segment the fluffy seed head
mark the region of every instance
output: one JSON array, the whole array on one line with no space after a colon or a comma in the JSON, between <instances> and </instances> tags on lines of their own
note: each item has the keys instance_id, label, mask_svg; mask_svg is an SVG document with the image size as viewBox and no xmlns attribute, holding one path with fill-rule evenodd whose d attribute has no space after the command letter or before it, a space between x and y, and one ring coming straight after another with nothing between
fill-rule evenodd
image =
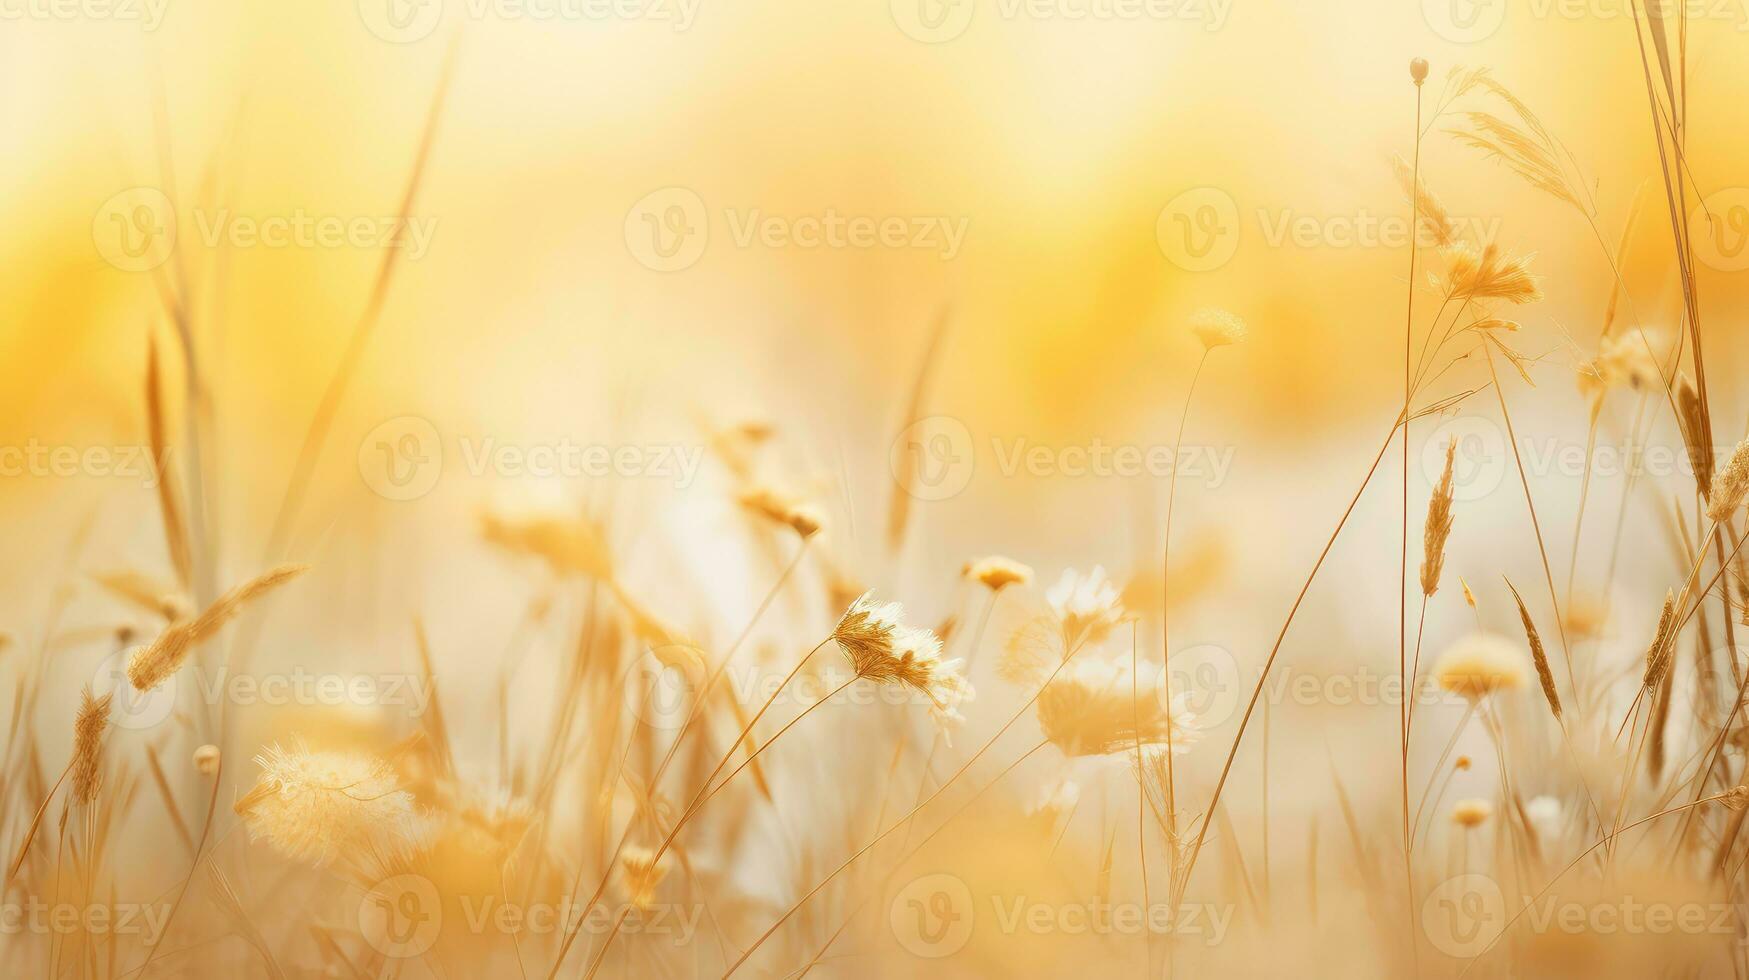
<instances>
[{"instance_id":1,"label":"fluffy seed head","mask_svg":"<svg viewBox=\"0 0 1749 980\"><path fill-rule=\"evenodd\" d=\"M946 728L961 720L956 707L973 696L972 688L958 673L960 660L943 661L941 640L930 630L903 626L901 607L896 603L875 603L867 593L852 603L831 636L844 652L857 677L912 689L928 698L939 722Z\"/></svg>"},{"instance_id":2,"label":"fluffy seed head","mask_svg":"<svg viewBox=\"0 0 1749 980\"><path fill-rule=\"evenodd\" d=\"M1045 594L1061 629L1065 649L1073 649L1084 642L1098 642L1106 637L1115 626L1123 620L1123 612L1118 591L1107 578L1103 568L1098 565L1084 576L1071 569L1065 570L1057 584Z\"/></svg>"},{"instance_id":3,"label":"fluffy seed head","mask_svg":"<svg viewBox=\"0 0 1749 980\"><path fill-rule=\"evenodd\" d=\"M1158 673L1146 664L1136 677L1133 690L1128 666L1091 659L1069 664L1041 693L1037 703L1038 720L1045 737L1069 757L1106 755L1134 749L1138 741L1144 745L1163 746L1169 741L1174 754L1182 754L1198 737L1193 727L1194 717L1182 700L1175 701L1170 717L1155 691Z\"/></svg>"},{"instance_id":4,"label":"fluffy seed head","mask_svg":"<svg viewBox=\"0 0 1749 980\"><path fill-rule=\"evenodd\" d=\"M1516 688L1522 685L1524 678L1523 660L1511 642L1497 635L1488 633L1474 633L1457 641L1441 656L1434 669L1439 687L1472 701L1478 701L1498 691Z\"/></svg>"},{"instance_id":5,"label":"fluffy seed head","mask_svg":"<svg viewBox=\"0 0 1749 980\"><path fill-rule=\"evenodd\" d=\"M1452 817L1454 823L1467 829L1475 828L1485 822L1493 813L1492 803L1479 797L1458 800L1453 806Z\"/></svg>"},{"instance_id":6,"label":"fluffy seed head","mask_svg":"<svg viewBox=\"0 0 1749 980\"><path fill-rule=\"evenodd\" d=\"M1228 311L1215 308L1205 308L1193 314L1190 321L1192 331L1209 351L1217 347L1242 343L1248 337L1248 329L1243 319Z\"/></svg>"},{"instance_id":7,"label":"fluffy seed head","mask_svg":"<svg viewBox=\"0 0 1749 980\"><path fill-rule=\"evenodd\" d=\"M398 788L395 771L384 760L362 752L342 751L312 752L297 744L288 751L274 744L254 760L262 768L256 786L234 805L247 826L252 840L264 840L288 858L320 867L342 860L363 860L373 856L407 854L422 832L412 795Z\"/></svg>"},{"instance_id":8,"label":"fluffy seed head","mask_svg":"<svg viewBox=\"0 0 1749 980\"><path fill-rule=\"evenodd\" d=\"M975 560L967 564L964 570L965 577L977 581L992 591L999 591L1009 585L1029 585L1034 572L1030 567L1007 557L996 555Z\"/></svg>"}]
</instances>

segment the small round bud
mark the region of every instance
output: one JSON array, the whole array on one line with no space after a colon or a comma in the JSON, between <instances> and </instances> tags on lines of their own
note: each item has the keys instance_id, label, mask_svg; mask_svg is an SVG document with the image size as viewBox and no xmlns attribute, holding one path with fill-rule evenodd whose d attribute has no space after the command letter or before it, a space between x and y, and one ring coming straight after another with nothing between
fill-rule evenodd
<instances>
[{"instance_id":1,"label":"small round bud","mask_svg":"<svg viewBox=\"0 0 1749 980\"><path fill-rule=\"evenodd\" d=\"M1429 64L1425 58L1414 58L1410 64L1410 76L1416 86L1420 86L1428 76Z\"/></svg>"},{"instance_id":2,"label":"small round bud","mask_svg":"<svg viewBox=\"0 0 1749 980\"><path fill-rule=\"evenodd\" d=\"M203 744L193 752L193 760L197 771L204 775L212 775L216 773L219 767L220 757L220 750L216 745L208 744Z\"/></svg>"}]
</instances>

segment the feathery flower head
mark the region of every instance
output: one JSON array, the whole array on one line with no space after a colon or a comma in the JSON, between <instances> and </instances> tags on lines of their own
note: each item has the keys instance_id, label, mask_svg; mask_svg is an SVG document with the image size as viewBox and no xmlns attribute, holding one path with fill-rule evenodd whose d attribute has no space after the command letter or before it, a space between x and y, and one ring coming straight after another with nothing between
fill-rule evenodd
<instances>
[{"instance_id":1,"label":"feathery flower head","mask_svg":"<svg viewBox=\"0 0 1749 980\"><path fill-rule=\"evenodd\" d=\"M956 706L973 696L972 688L958 672L960 660L943 661L941 640L929 629L907 627L902 624L902 608L896 603L875 603L868 593L853 602L831 635L844 652L857 677L912 689L928 698L938 722L946 728L962 720Z\"/></svg>"},{"instance_id":2,"label":"feathery flower head","mask_svg":"<svg viewBox=\"0 0 1749 980\"><path fill-rule=\"evenodd\" d=\"M1122 621L1124 615L1118 590L1107 578L1103 566L1096 566L1084 576L1072 569L1066 569L1056 585L1045 594L1060 627L1066 649L1073 649L1083 642L1098 642L1106 637L1114 627Z\"/></svg>"},{"instance_id":3,"label":"feathery flower head","mask_svg":"<svg viewBox=\"0 0 1749 980\"><path fill-rule=\"evenodd\" d=\"M667 875L672 855L665 853L659 861L652 849L638 845L628 845L621 850L620 866L624 876L623 882L629 904L640 909L649 909L654 903L655 891Z\"/></svg>"},{"instance_id":4,"label":"feathery flower head","mask_svg":"<svg viewBox=\"0 0 1749 980\"><path fill-rule=\"evenodd\" d=\"M1434 671L1439 688L1477 702L1496 691L1517 688L1526 680L1524 659L1512 642L1495 634L1478 632L1458 640L1439 658Z\"/></svg>"},{"instance_id":5,"label":"feathery flower head","mask_svg":"<svg viewBox=\"0 0 1749 980\"><path fill-rule=\"evenodd\" d=\"M996 593L1008 585L1029 585L1034 571L1028 566L1004 556L994 555L968 562L963 570L965 577L979 582Z\"/></svg>"},{"instance_id":6,"label":"feathery flower head","mask_svg":"<svg viewBox=\"0 0 1749 980\"><path fill-rule=\"evenodd\" d=\"M1592 364L1598 381L1603 387L1626 385L1634 390L1661 389L1664 383L1663 361L1669 354L1670 338L1661 330L1636 328L1606 337L1602 341L1600 352ZM1585 371L1581 371L1581 388L1586 388Z\"/></svg>"},{"instance_id":7,"label":"feathery flower head","mask_svg":"<svg viewBox=\"0 0 1749 980\"><path fill-rule=\"evenodd\" d=\"M1191 329L1208 351L1218 347L1242 343L1247 339L1248 329L1244 320L1231 312L1216 308L1204 308L1194 313L1190 319Z\"/></svg>"},{"instance_id":8,"label":"feathery flower head","mask_svg":"<svg viewBox=\"0 0 1749 980\"><path fill-rule=\"evenodd\" d=\"M1492 803L1479 797L1458 800L1453 806L1452 815L1453 822L1467 829L1477 827L1486 821L1493 813Z\"/></svg>"},{"instance_id":9,"label":"feathery flower head","mask_svg":"<svg viewBox=\"0 0 1749 980\"><path fill-rule=\"evenodd\" d=\"M1136 677L1133 690L1128 666L1092 659L1070 663L1041 692L1036 707L1043 735L1069 757L1107 755L1134 749L1137 743L1160 746L1170 742L1173 754L1182 754L1197 738L1191 713L1176 700L1168 723L1168 713L1155 692L1156 679L1150 665Z\"/></svg>"},{"instance_id":10,"label":"feathery flower head","mask_svg":"<svg viewBox=\"0 0 1749 980\"><path fill-rule=\"evenodd\" d=\"M1471 300L1499 299L1519 304L1540 300L1542 296L1533 276L1528 273L1528 264L1533 256L1509 257L1491 242L1479 252L1468 243L1458 243L1444 249L1448 260L1448 283L1453 298Z\"/></svg>"},{"instance_id":11,"label":"feathery flower head","mask_svg":"<svg viewBox=\"0 0 1749 980\"><path fill-rule=\"evenodd\" d=\"M321 867L340 859L359 860L381 855L403 855L412 850L422 831L411 793L398 788L396 773L388 763L367 753L348 751L311 752L300 744L287 751L274 744L254 760L261 768L257 784L235 804L235 811L243 818L252 840L265 839L272 847L291 859Z\"/></svg>"}]
</instances>

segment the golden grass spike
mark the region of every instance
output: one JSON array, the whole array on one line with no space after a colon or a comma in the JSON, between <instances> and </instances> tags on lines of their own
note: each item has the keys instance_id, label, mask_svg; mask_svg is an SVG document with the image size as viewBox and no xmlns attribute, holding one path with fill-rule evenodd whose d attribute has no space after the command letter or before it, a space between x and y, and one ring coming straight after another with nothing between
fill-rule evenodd
<instances>
[{"instance_id":1,"label":"golden grass spike","mask_svg":"<svg viewBox=\"0 0 1749 980\"><path fill-rule=\"evenodd\" d=\"M1697 485L1703 495L1710 495L1715 463L1713 447L1706 434L1708 429L1705 409L1692 382L1686 374L1679 372L1676 383L1677 419Z\"/></svg>"},{"instance_id":2,"label":"golden grass spike","mask_svg":"<svg viewBox=\"0 0 1749 980\"><path fill-rule=\"evenodd\" d=\"M81 692L81 704L75 720L73 759L73 802L84 806L94 802L101 784L101 752L103 735L107 727L112 694L106 694L100 698L94 697L88 684Z\"/></svg>"},{"instance_id":3,"label":"golden grass spike","mask_svg":"<svg viewBox=\"0 0 1749 980\"><path fill-rule=\"evenodd\" d=\"M1660 683L1671 662L1673 642L1672 629L1674 618L1674 592L1668 590L1653 640L1645 655L1646 666L1641 687L1651 691Z\"/></svg>"},{"instance_id":4,"label":"golden grass spike","mask_svg":"<svg viewBox=\"0 0 1749 980\"><path fill-rule=\"evenodd\" d=\"M1707 496L1707 513L1709 518L1718 522L1725 522L1743 505L1745 498L1749 493L1749 439L1745 439L1736 446L1725 466L1714 474Z\"/></svg>"},{"instance_id":5,"label":"golden grass spike","mask_svg":"<svg viewBox=\"0 0 1749 980\"><path fill-rule=\"evenodd\" d=\"M1558 721L1562 715L1562 708L1544 646L1525 603L1517 589L1507 578L1506 583L1514 598L1525 630L1533 661L1543 693L1552 713Z\"/></svg>"},{"instance_id":6,"label":"golden grass spike","mask_svg":"<svg viewBox=\"0 0 1749 980\"><path fill-rule=\"evenodd\" d=\"M1443 247L1454 244L1457 240L1456 228L1448 211L1441 200L1430 192L1423 181L1417 180L1411 167L1398 156L1393 156L1392 161L1397 180L1407 194L1415 201L1423 225L1431 235L1434 246Z\"/></svg>"},{"instance_id":7,"label":"golden grass spike","mask_svg":"<svg viewBox=\"0 0 1749 980\"><path fill-rule=\"evenodd\" d=\"M307 571L310 565L286 564L277 567L232 589L220 597L197 617L172 623L149 645L137 651L130 660L127 669L128 678L136 690L147 691L157 686L182 667L194 646L212 635L250 603Z\"/></svg>"},{"instance_id":8,"label":"golden grass spike","mask_svg":"<svg viewBox=\"0 0 1749 980\"><path fill-rule=\"evenodd\" d=\"M1424 530L1424 559L1420 567L1420 583L1424 596L1431 597L1437 592L1443 566L1445 548L1453 523L1451 508L1454 493L1453 476L1456 442L1455 437L1448 442L1443 472L1429 505Z\"/></svg>"}]
</instances>

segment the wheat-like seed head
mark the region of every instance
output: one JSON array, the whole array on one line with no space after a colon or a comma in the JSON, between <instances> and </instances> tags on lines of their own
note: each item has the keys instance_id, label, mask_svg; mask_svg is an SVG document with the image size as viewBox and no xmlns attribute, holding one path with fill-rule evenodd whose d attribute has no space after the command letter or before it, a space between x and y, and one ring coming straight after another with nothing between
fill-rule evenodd
<instances>
[{"instance_id":1,"label":"wheat-like seed head","mask_svg":"<svg viewBox=\"0 0 1749 980\"><path fill-rule=\"evenodd\" d=\"M1546 701L1556 720L1561 717L1561 706L1552 673L1543 643L1522 597L1508 579L1507 584L1515 600L1527 638L1532 655L1533 663Z\"/></svg>"},{"instance_id":2,"label":"wheat-like seed head","mask_svg":"<svg viewBox=\"0 0 1749 980\"><path fill-rule=\"evenodd\" d=\"M738 497L739 504L756 516L789 528L802 538L806 539L817 533L822 527L823 519L816 508L788 494L767 486L757 485L744 490Z\"/></svg>"},{"instance_id":3,"label":"wheat-like seed head","mask_svg":"<svg viewBox=\"0 0 1749 980\"><path fill-rule=\"evenodd\" d=\"M1435 246L1442 247L1454 244L1457 239L1456 227L1442 201L1430 192L1423 181L1417 180L1411 167L1398 156L1393 156L1393 166L1398 182L1415 203L1422 225L1430 235Z\"/></svg>"},{"instance_id":4,"label":"wheat-like seed head","mask_svg":"<svg viewBox=\"0 0 1749 980\"><path fill-rule=\"evenodd\" d=\"M1654 638L1645 655L1646 666L1642 686L1648 690L1655 689L1661 682L1665 673L1668 669L1673 655L1674 638L1671 634L1674 618L1674 593L1668 589Z\"/></svg>"},{"instance_id":5,"label":"wheat-like seed head","mask_svg":"<svg viewBox=\"0 0 1749 980\"><path fill-rule=\"evenodd\" d=\"M601 530L594 523L579 516L542 514L508 515L485 513L480 518L481 535L487 542L507 551L541 559L555 575L562 577L578 575L603 581L612 580L613 568L610 553Z\"/></svg>"},{"instance_id":6,"label":"wheat-like seed head","mask_svg":"<svg viewBox=\"0 0 1749 980\"><path fill-rule=\"evenodd\" d=\"M81 692L81 703L75 719L73 758L73 802L83 805L94 802L101 783L101 751L103 734L107 726L112 694L106 694L100 698L94 697L88 684Z\"/></svg>"},{"instance_id":7,"label":"wheat-like seed head","mask_svg":"<svg viewBox=\"0 0 1749 980\"><path fill-rule=\"evenodd\" d=\"M1749 439L1745 439L1736 446L1724 467L1716 472L1711 482L1707 506L1708 517L1715 522L1723 522L1731 518L1742 505L1749 492Z\"/></svg>"},{"instance_id":8,"label":"wheat-like seed head","mask_svg":"<svg viewBox=\"0 0 1749 980\"><path fill-rule=\"evenodd\" d=\"M1443 566L1445 548L1453 523L1451 507L1454 492L1453 476L1456 442L1455 437L1448 442L1442 477L1432 496L1424 526L1424 559L1420 569L1420 583L1424 596L1431 597L1437 592Z\"/></svg>"},{"instance_id":9,"label":"wheat-like seed head","mask_svg":"<svg viewBox=\"0 0 1749 980\"><path fill-rule=\"evenodd\" d=\"M151 644L137 651L130 659L127 669L129 680L137 691L150 691L181 668L194 646L210 637L252 602L308 570L308 565L288 564L279 566L232 589L217 599L197 617L178 621L167 626Z\"/></svg>"}]
</instances>

